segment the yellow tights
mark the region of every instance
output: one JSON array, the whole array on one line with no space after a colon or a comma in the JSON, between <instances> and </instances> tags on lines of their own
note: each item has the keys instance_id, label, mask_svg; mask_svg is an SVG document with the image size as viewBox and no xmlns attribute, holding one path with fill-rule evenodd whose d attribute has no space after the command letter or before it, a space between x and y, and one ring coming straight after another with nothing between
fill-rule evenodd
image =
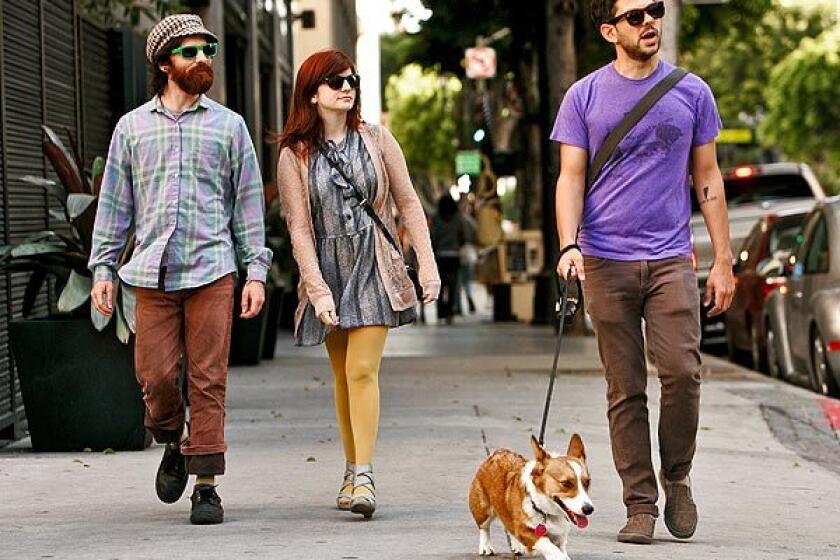
<instances>
[{"instance_id":1,"label":"yellow tights","mask_svg":"<svg viewBox=\"0 0 840 560\"><path fill-rule=\"evenodd\" d=\"M355 464L368 464L372 463L379 422L379 403L380 397L378 379L378 373L383 352L388 328L383 326L373 326L344 330L334 330L325 340L335 380L335 395L336 415L346 460Z\"/></svg>"}]
</instances>

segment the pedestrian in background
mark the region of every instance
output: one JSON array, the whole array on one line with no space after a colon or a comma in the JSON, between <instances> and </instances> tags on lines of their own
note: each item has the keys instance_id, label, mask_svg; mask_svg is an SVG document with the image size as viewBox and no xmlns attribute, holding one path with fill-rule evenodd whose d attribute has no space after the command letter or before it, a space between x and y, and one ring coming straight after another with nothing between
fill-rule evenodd
<instances>
[{"instance_id":1,"label":"pedestrian in background","mask_svg":"<svg viewBox=\"0 0 840 560\"><path fill-rule=\"evenodd\" d=\"M222 523L224 514L214 478L225 472L225 399L237 258L248 270L241 305L243 318L254 318L264 303L264 285L272 254L265 246L263 188L260 170L250 136L242 117L203 95L213 84L212 62L219 42L196 15L182 14L164 18L149 33L145 53L153 69L153 99L120 118L113 134L100 192L89 265L94 272L93 305L104 315L112 314L115 271L126 284L137 287L135 364L146 407L145 423L158 442L167 444L156 477L156 493L162 501L173 504L183 493L190 473L196 475L190 520L195 524ZM133 224L137 242L133 256L119 271L114 270ZM182 358L186 363L190 423L186 424L185 402L179 380Z\"/></svg>"},{"instance_id":2,"label":"pedestrian in background","mask_svg":"<svg viewBox=\"0 0 840 560\"><path fill-rule=\"evenodd\" d=\"M359 77L352 61L339 50L324 50L306 58L297 75L290 116L279 139L278 185L300 273L300 301L295 320L295 341L300 347L325 343L334 374L336 414L346 460L345 471L337 499L338 508L370 517L376 509L373 458L379 420L380 400L378 374L388 329L415 321L417 298L412 280L407 273L402 255L389 242L397 238L393 207L397 209L418 256L420 282L425 303L436 300L440 286L423 209L411 183L402 150L388 129L360 121ZM380 228L371 213L383 222Z\"/></svg>"},{"instance_id":3,"label":"pedestrian in background","mask_svg":"<svg viewBox=\"0 0 840 560\"><path fill-rule=\"evenodd\" d=\"M720 314L730 306L734 291L727 211L722 178L717 162L715 140L722 124L710 88L695 75L681 73L658 56L665 4L646 0L592 0L592 17L604 39L615 47L617 59L574 84L563 99L551 138L560 143L561 170L556 189L557 223L561 249L557 273L565 277L575 273L581 280L606 374L609 423L613 458L623 485L628 522L618 533L618 541L645 544L652 542L658 509L658 484L652 462L646 388L645 339L654 357L661 385L659 425L660 482L665 494L664 523L677 538L691 538L699 521L689 478L696 447L701 377L699 298L696 275L692 266L689 222L691 213L690 173L714 248L715 261L707 280L704 305L713 305L710 314ZM666 78L673 85L625 136L587 191L587 171L610 133L645 95ZM645 322L646 338L642 334L642 318Z\"/></svg>"},{"instance_id":4,"label":"pedestrian in background","mask_svg":"<svg viewBox=\"0 0 840 560\"><path fill-rule=\"evenodd\" d=\"M467 227L461 215L456 201L448 194L443 194L438 201L438 210L432 224L431 233L432 244L442 282L442 287L437 306L438 320L452 325L454 310L454 302L458 295L458 274L460 267L460 250L467 240Z\"/></svg>"},{"instance_id":5,"label":"pedestrian in background","mask_svg":"<svg viewBox=\"0 0 840 560\"><path fill-rule=\"evenodd\" d=\"M459 255L460 263L457 282L458 284L457 295L455 299L456 310L456 314L461 314L462 309L461 300L461 292L463 292L467 299L469 313L473 315L476 311L476 307L473 296L472 287L475 265L478 259L478 252L476 247L477 225L470 213L470 208L469 203L465 203L461 212L461 216L465 223L466 239L459 251Z\"/></svg>"}]
</instances>

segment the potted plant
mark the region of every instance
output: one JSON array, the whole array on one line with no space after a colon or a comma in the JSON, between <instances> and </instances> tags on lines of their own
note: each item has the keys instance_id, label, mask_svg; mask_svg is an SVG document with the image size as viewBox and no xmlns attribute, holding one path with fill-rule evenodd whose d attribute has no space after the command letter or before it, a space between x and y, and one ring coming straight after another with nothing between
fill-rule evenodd
<instances>
[{"instance_id":1,"label":"potted plant","mask_svg":"<svg viewBox=\"0 0 840 560\"><path fill-rule=\"evenodd\" d=\"M52 217L68 221L67 234L51 231L38 232L15 246L0 246L0 270L30 273L23 301L23 318L10 323L10 342L20 383L33 449L39 451L104 450L144 449L151 442L143 425L144 407L141 391L134 373L133 346L130 335L135 325L133 289L115 280L115 312L112 319L98 313L88 302L93 280L87 266L90 253L97 198L105 160L97 157L89 172L83 172L75 146L72 154L52 130L44 126L43 150L58 175L60 182L29 176L21 179L37 188L43 188L60 202L64 212L51 212ZM28 318L39 294L51 280L60 294L56 309L51 309L49 317L34 319ZM124 264L134 243L130 240L121 260Z\"/></svg>"}]
</instances>

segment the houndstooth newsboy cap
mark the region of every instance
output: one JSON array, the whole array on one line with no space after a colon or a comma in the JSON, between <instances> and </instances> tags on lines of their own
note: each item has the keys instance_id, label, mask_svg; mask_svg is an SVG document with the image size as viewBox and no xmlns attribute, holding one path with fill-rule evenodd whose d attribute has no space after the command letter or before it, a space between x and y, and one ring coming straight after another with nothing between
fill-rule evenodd
<instances>
[{"instance_id":1,"label":"houndstooth newsboy cap","mask_svg":"<svg viewBox=\"0 0 840 560\"><path fill-rule=\"evenodd\" d=\"M149 62L153 64L160 53L161 49L173 39L196 35L203 35L215 42L219 42L216 35L206 29L200 17L193 14L175 14L165 18L155 25L148 35L145 54Z\"/></svg>"}]
</instances>

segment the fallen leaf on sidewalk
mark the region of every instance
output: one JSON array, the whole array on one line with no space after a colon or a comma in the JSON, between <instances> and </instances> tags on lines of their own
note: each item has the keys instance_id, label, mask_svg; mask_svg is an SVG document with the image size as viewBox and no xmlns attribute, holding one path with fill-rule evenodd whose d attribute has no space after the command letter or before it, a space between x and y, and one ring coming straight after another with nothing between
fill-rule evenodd
<instances>
[{"instance_id":1,"label":"fallen leaf on sidewalk","mask_svg":"<svg viewBox=\"0 0 840 560\"><path fill-rule=\"evenodd\" d=\"M306 459L306 462L308 462L312 463L317 462L317 459L314 457L311 456Z\"/></svg>"}]
</instances>

